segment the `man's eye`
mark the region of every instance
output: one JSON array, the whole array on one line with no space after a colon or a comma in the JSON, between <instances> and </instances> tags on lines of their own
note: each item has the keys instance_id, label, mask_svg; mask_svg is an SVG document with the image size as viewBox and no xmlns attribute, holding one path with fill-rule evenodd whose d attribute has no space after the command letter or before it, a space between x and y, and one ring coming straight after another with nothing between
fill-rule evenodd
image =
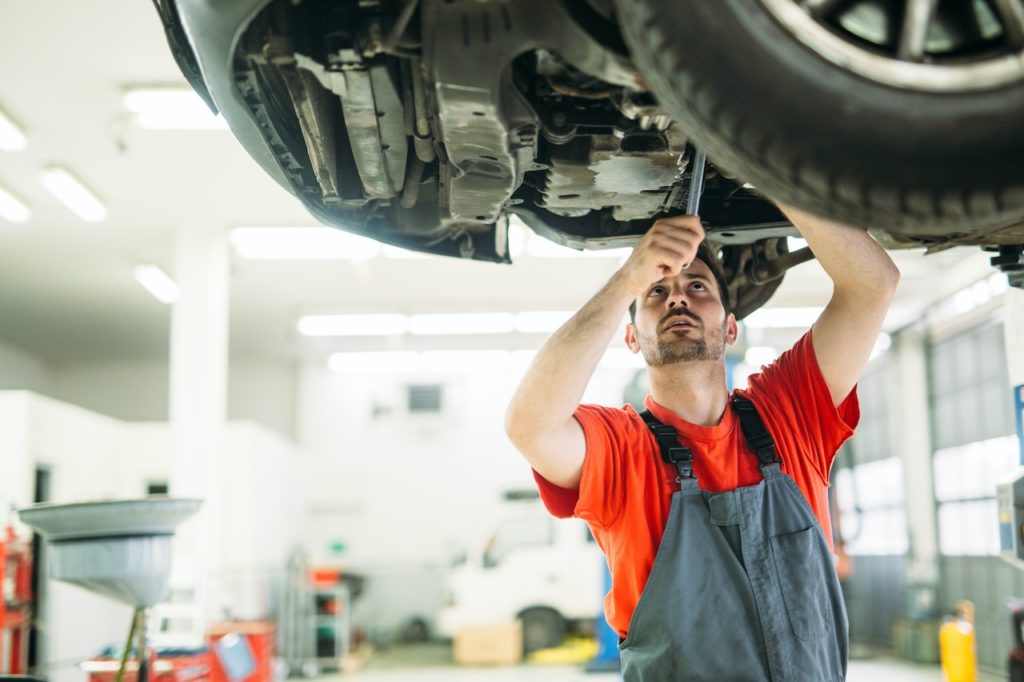
<instances>
[{"instance_id":1,"label":"man's eye","mask_svg":"<svg viewBox=\"0 0 1024 682\"><path fill-rule=\"evenodd\" d=\"M692 286L702 291L706 289L704 284L699 282L695 282Z\"/></svg>"},{"instance_id":2,"label":"man's eye","mask_svg":"<svg viewBox=\"0 0 1024 682\"><path fill-rule=\"evenodd\" d=\"M649 291L649 295L661 295L665 291L663 287L658 286L653 288Z\"/></svg>"}]
</instances>

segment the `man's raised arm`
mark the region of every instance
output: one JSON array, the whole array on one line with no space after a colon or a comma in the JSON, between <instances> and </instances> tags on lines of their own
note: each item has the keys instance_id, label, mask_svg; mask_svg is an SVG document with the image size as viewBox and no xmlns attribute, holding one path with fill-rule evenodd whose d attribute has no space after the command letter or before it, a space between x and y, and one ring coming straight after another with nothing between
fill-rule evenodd
<instances>
[{"instance_id":1,"label":"man's raised arm","mask_svg":"<svg viewBox=\"0 0 1024 682\"><path fill-rule=\"evenodd\" d=\"M608 283L543 345L522 380L507 410L505 428L510 439L537 472L553 484L569 489L578 489L586 447L583 430L573 416L588 383L630 304L652 284L668 276L674 276L693 261L705 233L694 215L657 221L638 243L627 261Z\"/></svg>"},{"instance_id":2,"label":"man's raised arm","mask_svg":"<svg viewBox=\"0 0 1024 682\"><path fill-rule=\"evenodd\" d=\"M777 204L807 241L809 247L834 284L832 297L812 329L812 339L816 358L835 405L841 404L856 385L869 359L899 280L899 271L889 256L866 231L824 219L790 206Z\"/></svg>"}]
</instances>

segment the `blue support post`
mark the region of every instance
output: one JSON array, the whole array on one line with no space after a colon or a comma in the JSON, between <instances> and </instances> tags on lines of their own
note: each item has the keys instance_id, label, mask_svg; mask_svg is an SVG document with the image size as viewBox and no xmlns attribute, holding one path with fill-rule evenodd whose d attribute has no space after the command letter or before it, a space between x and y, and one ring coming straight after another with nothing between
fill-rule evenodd
<instances>
[{"instance_id":1,"label":"blue support post","mask_svg":"<svg viewBox=\"0 0 1024 682\"><path fill-rule=\"evenodd\" d=\"M607 623L604 612L603 598L611 589L611 575L603 556L601 559L604 576L604 583L596 623L596 635L599 649L597 654L586 666L586 672L599 672L620 671L620 664L618 644L619 640L618 633Z\"/></svg>"}]
</instances>

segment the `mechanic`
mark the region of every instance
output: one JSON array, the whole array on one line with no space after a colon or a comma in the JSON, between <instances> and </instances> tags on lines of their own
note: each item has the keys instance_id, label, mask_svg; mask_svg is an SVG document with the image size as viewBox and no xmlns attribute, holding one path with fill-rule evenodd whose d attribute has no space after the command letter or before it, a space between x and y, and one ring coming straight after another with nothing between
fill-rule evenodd
<instances>
[{"instance_id":1,"label":"mechanic","mask_svg":"<svg viewBox=\"0 0 1024 682\"><path fill-rule=\"evenodd\" d=\"M860 417L855 385L869 359L900 275L890 257L867 233L778 204L804 238L834 285L831 299L811 329L781 357L749 378L748 389L727 392L724 347L736 343L738 331L719 264L703 242L705 231L696 215L657 220L608 283L544 344L522 380L505 416L507 434L532 466L545 506L555 516L584 518L607 558L614 582L604 604L608 623L619 633L624 681L707 680L844 680L848 648L846 615L832 556L826 485L836 450L851 435ZM624 340L647 364L650 386L645 412L579 404L586 386L628 307L632 316Z\"/></svg>"}]
</instances>

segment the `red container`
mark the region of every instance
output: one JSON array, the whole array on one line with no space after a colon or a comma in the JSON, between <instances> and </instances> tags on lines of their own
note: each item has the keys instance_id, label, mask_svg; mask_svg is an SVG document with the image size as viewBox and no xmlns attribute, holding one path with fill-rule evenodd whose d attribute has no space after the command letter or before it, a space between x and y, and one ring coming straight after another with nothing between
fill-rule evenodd
<instances>
[{"instance_id":1,"label":"red container","mask_svg":"<svg viewBox=\"0 0 1024 682\"><path fill-rule=\"evenodd\" d=\"M215 648L218 641L229 633L245 637L251 649L255 662L255 672L240 682L271 682L273 677L272 664L272 657L274 653L275 624L269 621L237 621L211 624L208 629L207 639L210 651L210 682L231 682L217 656Z\"/></svg>"}]
</instances>

